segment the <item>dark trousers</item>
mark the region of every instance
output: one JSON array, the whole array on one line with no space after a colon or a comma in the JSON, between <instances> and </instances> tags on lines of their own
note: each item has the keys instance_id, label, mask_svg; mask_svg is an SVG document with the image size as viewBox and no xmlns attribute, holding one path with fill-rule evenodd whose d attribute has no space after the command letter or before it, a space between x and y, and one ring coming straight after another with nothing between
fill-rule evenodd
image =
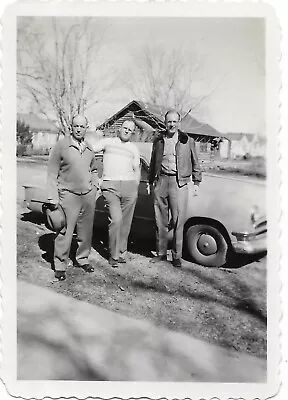
<instances>
[{"instance_id":1,"label":"dark trousers","mask_svg":"<svg viewBox=\"0 0 288 400\"><path fill-rule=\"evenodd\" d=\"M62 271L66 271L70 251L73 234L76 226L77 228L77 236L78 246L76 254L76 260L80 265L84 265L88 263L88 257L91 250L94 216L95 211L96 189L95 189L84 195L77 195L67 191L61 191L59 194L60 203L64 210L66 217L67 226L59 233L55 239L55 245L54 258L55 270Z\"/></svg>"},{"instance_id":2,"label":"dark trousers","mask_svg":"<svg viewBox=\"0 0 288 400\"><path fill-rule=\"evenodd\" d=\"M128 237L130 232L134 211L138 195L138 183L134 180L124 181L116 181L103 181L101 188L104 197L109 207L109 218L110 222L109 227L109 245L110 255L113 259L117 260L121 254L125 253L127 250Z\"/></svg>"},{"instance_id":3,"label":"dark trousers","mask_svg":"<svg viewBox=\"0 0 288 400\"><path fill-rule=\"evenodd\" d=\"M167 255L168 239L169 211L171 212L173 224L173 232L172 253L173 259L178 259L182 257L183 235L183 230L186 217L188 197L188 186L186 183L183 187L179 187L176 176L160 175L159 179L156 184L154 191L154 204L156 223L156 230L158 253L160 255Z\"/></svg>"}]
</instances>

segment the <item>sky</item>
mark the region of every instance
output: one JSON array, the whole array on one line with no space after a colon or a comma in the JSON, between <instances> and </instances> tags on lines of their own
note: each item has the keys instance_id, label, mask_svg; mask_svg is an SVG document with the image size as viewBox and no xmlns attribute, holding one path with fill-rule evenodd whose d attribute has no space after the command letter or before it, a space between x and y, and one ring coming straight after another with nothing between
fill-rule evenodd
<instances>
[{"instance_id":1,"label":"sky","mask_svg":"<svg viewBox=\"0 0 288 400\"><path fill-rule=\"evenodd\" d=\"M95 77L106 71L113 70L119 76L110 91L99 104L87 111L87 115L92 125L96 125L112 115L132 100L133 96L127 87L127 82L123 81L121 71L128 69L133 70L135 66L135 59L132 55L146 46L155 46L167 52L172 49L180 49L187 54L187 62L195 62L192 54L201 56L201 80L193 82L193 90L199 94L209 92L212 87L217 88L191 115L201 121L209 124L222 133L233 132L247 132L265 134L265 27L262 18L190 18L112 17L93 17L93 24L95 35L104 33L103 43L95 70ZM52 47L51 36L51 17L35 17L30 26L31 32L37 26L45 36L47 48ZM29 111L32 103L23 97L18 107L21 112ZM71 18L63 18L57 17L57 24L67 28L71 23ZM25 18L21 17L18 22L20 27Z\"/></svg>"}]
</instances>

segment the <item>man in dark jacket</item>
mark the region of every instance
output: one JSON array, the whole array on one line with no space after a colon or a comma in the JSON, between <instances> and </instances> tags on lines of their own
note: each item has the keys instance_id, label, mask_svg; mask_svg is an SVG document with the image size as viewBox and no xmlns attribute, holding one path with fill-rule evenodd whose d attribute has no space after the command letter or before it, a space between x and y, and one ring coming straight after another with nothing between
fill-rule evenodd
<instances>
[{"instance_id":1,"label":"man in dark jacket","mask_svg":"<svg viewBox=\"0 0 288 400\"><path fill-rule=\"evenodd\" d=\"M166 113L165 118L166 131L155 139L153 145L149 173L149 183L153 186L154 198L154 205L157 230L157 238L158 256L151 259L151 262L163 261L167 260L169 212L171 212L173 224L172 263L175 267L181 267L181 263L183 240L183 229L186 216L188 197L188 183L192 180L194 184L194 195L198 194L199 185L202 179L202 175L195 148L194 140L185 133L179 130L180 120L181 117L178 111L171 110Z\"/></svg>"}]
</instances>

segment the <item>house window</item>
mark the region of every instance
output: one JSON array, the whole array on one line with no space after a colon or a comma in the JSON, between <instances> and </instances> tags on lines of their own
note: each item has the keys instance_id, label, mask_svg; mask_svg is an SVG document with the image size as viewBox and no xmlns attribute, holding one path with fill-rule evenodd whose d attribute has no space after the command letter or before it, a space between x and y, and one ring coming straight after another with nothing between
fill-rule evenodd
<instances>
[{"instance_id":1,"label":"house window","mask_svg":"<svg viewBox=\"0 0 288 400\"><path fill-rule=\"evenodd\" d=\"M200 152L206 153L208 150L207 142L200 142Z\"/></svg>"}]
</instances>

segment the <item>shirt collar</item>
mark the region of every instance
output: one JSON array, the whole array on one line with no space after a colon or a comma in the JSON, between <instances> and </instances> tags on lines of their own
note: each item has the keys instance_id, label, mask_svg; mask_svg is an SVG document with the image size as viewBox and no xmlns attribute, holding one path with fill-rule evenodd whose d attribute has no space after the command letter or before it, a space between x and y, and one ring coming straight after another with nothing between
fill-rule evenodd
<instances>
[{"instance_id":1,"label":"shirt collar","mask_svg":"<svg viewBox=\"0 0 288 400\"><path fill-rule=\"evenodd\" d=\"M164 139L170 139L176 142L178 141L179 135L179 130L170 138L168 137L166 133L167 133L166 130L164 135L164 137L163 135Z\"/></svg>"},{"instance_id":2,"label":"shirt collar","mask_svg":"<svg viewBox=\"0 0 288 400\"><path fill-rule=\"evenodd\" d=\"M88 142L85 139L85 138L80 142L75 139L71 134L69 137L69 147L74 147L78 149L81 147L79 146L83 146L83 152L86 148L89 149L91 152L92 150L92 149Z\"/></svg>"}]
</instances>

